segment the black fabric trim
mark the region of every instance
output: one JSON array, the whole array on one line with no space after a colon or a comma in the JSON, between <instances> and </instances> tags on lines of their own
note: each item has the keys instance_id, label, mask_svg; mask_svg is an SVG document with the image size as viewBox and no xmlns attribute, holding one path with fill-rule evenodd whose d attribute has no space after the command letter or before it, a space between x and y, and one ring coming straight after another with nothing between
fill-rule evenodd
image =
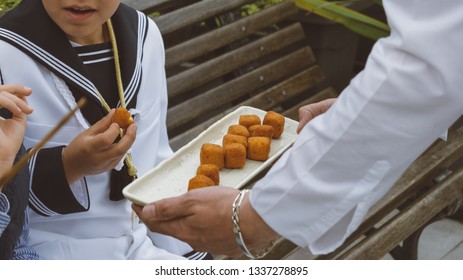
<instances>
[{"instance_id":1,"label":"black fabric trim","mask_svg":"<svg viewBox=\"0 0 463 280\"><path fill-rule=\"evenodd\" d=\"M143 57L144 55L143 51L141 51L140 56L140 60L138 70L139 68L139 76L137 80L136 79L136 83L135 87L128 92L129 96L126 96L128 106L130 106L129 108L137 106L136 105L136 95L139 91L141 86L141 81L143 74L143 69L141 65L141 61L143 61ZM145 44L145 43L148 33L149 20L147 16L142 16L144 17L140 17L140 21L144 24L141 24L141 30L138 32L143 32L141 33L143 34L138 36L142 37L140 44L141 42L141 47L142 49Z\"/></svg>"},{"instance_id":2,"label":"black fabric trim","mask_svg":"<svg viewBox=\"0 0 463 280\"><path fill-rule=\"evenodd\" d=\"M78 46L74 46L74 49L80 58L84 63L88 63L90 61L101 59L107 59L105 58L113 59L113 55L111 43L109 42L103 42L105 43L90 45Z\"/></svg>"},{"instance_id":3,"label":"black fabric trim","mask_svg":"<svg viewBox=\"0 0 463 280\"><path fill-rule=\"evenodd\" d=\"M1 67L0 70L0 84L3 85L4 84L2 70L1 72Z\"/></svg>"},{"instance_id":4,"label":"black fabric trim","mask_svg":"<svg viewBox=\"0 0 463 280\"><path fill-rule=\"evenodd\" d=\"M125 16L126 12L124 8L119 8L113 16L112 20L115 32L119 53L119 57L122 69L131 69L131 71L126 71L122 73L122 78L124 86L124 89L126 89L128 84L129 83L136 68L137 61L136 60L137 55L137 51L138 24L134 25L133 22L138 22L138 17L137 13L129 13Z\"/></svg>"},{"instance_id":5,"label":"black fabric trim","mask_svg":"<svg viewBox=\"0 0 463 280\"><path fill-rule=\"evenodd\" d=\"M125 187L136 179L128 175L128 168L126 164L124 164L124 165L120 171L113 169L111 172L110 180L111 184L110 192L109 197L111 201L119 201L125 199L125 198L122 192Z\"/></svg>"},{"instance_id":6,"label":"black fabric trim","mask_svg":"<svg viewBox=\"0 0 463 280\"><path fill-rule=\"evenodd\" d=\"M141 15L135 10L129 8L122 3L112 18L114 28L116 32L116 38L118 46L121 65L121 69L131 69L130 73L127 71L122 73L122 78L124 86L126 102L127 108L135 108L136 104L136 96L139 92L142 75L142 70L141 63L143 56L143 47L147 34L148 28L148 24L146 15ZM130 28L122 28L125 27L130 26Z\"/></svg>"},{"instance_id":7,"label":"black fabric trim","mask_svg":"<svg viewBox=\"0 0 463 280\"><path fill-rule=\"evenodd\" d=\"M81 58L83 62L94 61L93 63L85 64L87 70L90 78L98 89L100 93L104 98L107 104L112 108L116 107L119 101L119 95L114 93L118 93L116 78L114 74L115 65L113 56L112 47L110 42L106 42L101 44L85 46L75 47L76 52ZM103 61L95 62L94 59L106 59ZM102 51L105 53L98 53Z\"/></svg>"},{"instance_id":8,"label":"black fabric trim","mask_svg":"<svg viewBox=\"0 0 463 280\"><path fill-rule=\"evenodd\" d=\"M84 208L75 198L65 176L64 167L62 161L62 150L65 146L61 146L57 147L40 149L35 158L34 170L31 170L32 177L30 205L33 210L39 214L45 216L50 216L50 210L58 214L67 214L87 211L90 208ZM47 206L47 210L40 206L40 203Z\"/></svg>"}]
</instances>

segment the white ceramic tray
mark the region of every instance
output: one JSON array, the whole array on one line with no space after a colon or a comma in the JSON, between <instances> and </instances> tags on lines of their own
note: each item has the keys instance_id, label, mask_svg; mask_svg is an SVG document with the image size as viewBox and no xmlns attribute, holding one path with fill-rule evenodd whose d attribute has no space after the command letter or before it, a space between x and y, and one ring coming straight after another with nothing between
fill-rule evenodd
<instances>
[{"instance_id":1,"label":"white ceramic tray","mask_svg":"<svg viewBox=\"0 0 463 280\"><path fill-rule=\"evenodd\" d=\"M127 186L123 191L124 196L131 201L142 206L148 203L165 198L181 195L187 192L188 184L189 180L194 177L198 166L200 165L200 151L202 144L207 143L217 144L221 145L223 136L226 134L229 126L234 124L238 124L240 115L257 114L262 120L267 111L265 111L251 107L244 106L237 109L212 125L189 143L177 151L169 158L150 171ZM272 163L286 150L291 146L297 135L296 130L298 123L291 119L286 118L285 123L285 129L280 139L272 139L269 159L264 162L251 160L247 159L244 168L240 169L222 169L220 172L220 185L235 188L240 188Z\"/></svg>"}]
</instances>

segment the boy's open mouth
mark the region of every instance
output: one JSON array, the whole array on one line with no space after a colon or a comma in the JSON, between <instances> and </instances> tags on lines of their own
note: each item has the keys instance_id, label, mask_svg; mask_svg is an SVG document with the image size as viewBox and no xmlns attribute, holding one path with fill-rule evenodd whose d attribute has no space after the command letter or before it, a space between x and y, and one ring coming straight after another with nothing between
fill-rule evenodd
<instances>
[{"instance_id":1,"label":"boy's open mouth","mask_svg":"<svg viewBox=\"0 0 463 280\"><path fill-rule=\"evenodd\" d=\"M73 13L78 14L88 14L93 12L96 10L89 8L84 8L68 7L70 8L65 8L65 10L66 10Z\"/></svg>"}]
</instances>

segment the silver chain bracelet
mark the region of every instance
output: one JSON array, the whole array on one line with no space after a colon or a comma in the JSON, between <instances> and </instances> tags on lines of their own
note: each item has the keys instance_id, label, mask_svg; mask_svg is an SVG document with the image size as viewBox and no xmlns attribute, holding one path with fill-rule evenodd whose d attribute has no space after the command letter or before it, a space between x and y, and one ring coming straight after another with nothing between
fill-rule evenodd
<instances>
[{"instance_id":1,"label":"silver chain bracelet","mask_svg":"<svg viewBox=\"0 0 463 280\"><path fill-rule=\"evenodd\" d=\"M235 240L238 245L246 256L251 259L257 259L261 258L267 254L273 247L275 243L275 240L270 243L263 251L259 253L255 256L251 253L245 244L239 224L239 217L240 207L246 193L251 190L247 189L245 190L241 190L235 199L232 206L232 218L233 228Z\"/></svg>"}]
</instances>

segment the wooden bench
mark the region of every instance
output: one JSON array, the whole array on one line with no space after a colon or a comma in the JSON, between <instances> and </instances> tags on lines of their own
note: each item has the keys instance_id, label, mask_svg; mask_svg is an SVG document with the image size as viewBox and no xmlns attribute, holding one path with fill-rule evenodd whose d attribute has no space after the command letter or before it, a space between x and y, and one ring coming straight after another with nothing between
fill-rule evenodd
<instances>
[{"instance_id":1,"label":"wooden bench","mask_svg":"<svg viewBox=\"0 0 463 280\"><path fill-rule=\"evenodd\" d=\"M279 4L249 16L242 16L240 8L244 5L255 1L235 0L175 0L125 0L124 2L147 13L160 12L161 16L154 18L165 40L169 103L167 123L171 146L176 150L186 144L213 123L239 106L247 105L266 110L275 110L297 120L297 110L299 106L338 95L331 88L321 89L316 86L325 79L310 48L304 40L305 35L300 24L292 20L297 11L291 0L284 0ZM325 256L316 256L317 259L379 259L389 252L396 258L416 258L416 246L421 232L426 225L441 217L449 215L458 208L463 188L461 162L463 151L463 129L461 120L451 129L447 143L439 140L414 162L386 196L371 209L365 221L337 251ZM298 247L282 238L265 259L283 259Z\"/></svg>"},{"instance_id":2,"label":"wooden bench","mask_svg":"<svg viewBox=\"0 0 463 280\"><path fill-rule=\"evenodd\" d=\"M178 1L183 3L176 7L170 5L167 14L160 10L161 16L154 18L164 36L166 51L166 65L169 100L167 123L171 146L176 150L186 144L213 123L239 106L247 105L266 110L274 110L294 117L301 102L307 102L308 97L321 99L335 95L334 91L327 89L315 97L314 86L320 83L324 78L322 71L315 63L315 58L310 48L304 43L305 35L300 24L290 20L298 11L291 1L286 0L275 6L249 16L242 16L240 7L254 1L238 0L221 1L213 0L202 1ZM166 1L158 1L163 10L166 6ZM148 10L156 10L151 6Z\"/></svg>"}]
</instances>

